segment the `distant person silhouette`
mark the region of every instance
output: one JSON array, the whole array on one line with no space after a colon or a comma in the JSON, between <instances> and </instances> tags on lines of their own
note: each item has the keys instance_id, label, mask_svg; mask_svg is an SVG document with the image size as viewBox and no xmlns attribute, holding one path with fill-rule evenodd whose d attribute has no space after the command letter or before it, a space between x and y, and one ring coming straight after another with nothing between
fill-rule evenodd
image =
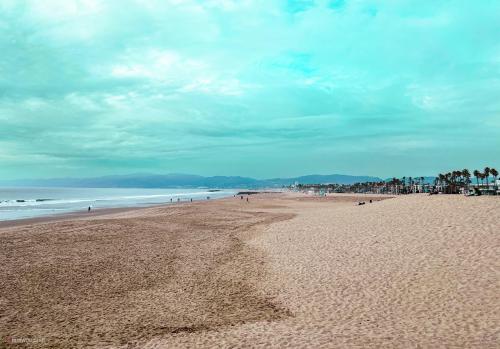
<instances>
[{"instance_id":1,"label":"distant person silhouette","mask_svg":"<svg viewBox=\"0 0 500 349\"><path fill-rule=\"evenodd\" d=\"M91 211L91 207L89 205L88 210L89 213Z\"/></svg>"}]
</instances>

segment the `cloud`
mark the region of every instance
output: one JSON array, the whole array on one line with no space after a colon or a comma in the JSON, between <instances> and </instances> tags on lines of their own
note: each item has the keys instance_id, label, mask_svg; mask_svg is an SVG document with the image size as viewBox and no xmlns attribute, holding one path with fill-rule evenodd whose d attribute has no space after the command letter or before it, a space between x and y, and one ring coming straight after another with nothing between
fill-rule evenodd
<instances>
[{"instance_id":1,"label":"cloud","mask_svg":"<svg viewBox=\"0 0 500 349\"><path fill-rule=\"evenodd\" d=\"M27 169L35 177L62 175L93 175L142 171L268 176L314 172L344 172L391 176L412 171L441 171L456 166L495 166L500 139L498 91L500 87L500 46L497 39L499 3L491 1L470 4L462 1L428 2L360 1L356 0L278 1L187 0L109 1L90 0L6 1L0 2L0 132L1 157L0 178L16 177ZM481 157L473 148L481 146Z\"/></svg>"}]
</instances>

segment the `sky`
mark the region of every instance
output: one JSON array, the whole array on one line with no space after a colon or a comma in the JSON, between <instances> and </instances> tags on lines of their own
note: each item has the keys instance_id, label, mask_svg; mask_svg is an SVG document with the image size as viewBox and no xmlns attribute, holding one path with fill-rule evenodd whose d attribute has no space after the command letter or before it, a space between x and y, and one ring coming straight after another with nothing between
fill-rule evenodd
<instances>
[{"instance_id":1,"label":"sky","mask_svg":"<svg viewBox=\"0 0 500 349\"><path fill-rule=\"evenodd\" d=\"M40 1L0 0L0 179L101 176L115 174L148 173L186 173L204 175L238 175L262 178L334 173L388 177L431 175L454 169L500 167L500 0L435 0L316 0L275 1L227 0L48 0Z\"/></svg>"}]
</instances>

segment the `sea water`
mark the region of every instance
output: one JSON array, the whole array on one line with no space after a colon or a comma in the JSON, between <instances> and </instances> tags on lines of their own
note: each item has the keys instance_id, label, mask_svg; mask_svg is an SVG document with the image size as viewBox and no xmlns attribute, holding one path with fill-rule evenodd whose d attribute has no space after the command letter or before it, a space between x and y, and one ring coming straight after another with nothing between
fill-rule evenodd
<instances>
[{"instance_id":1,"label":"sea water","mask_svg":"<svg viewBox=\"0 0 500 349\"><path fill-rule=\"evenodd\" d=\"M38 217L65 213L85 211L90 207L94 209L105 208L140 207L181 202L203 200L220 198L234 195L238 190L226 189L221 190L205 189L158 189L106 188L0 188L0 220L7 220Z\"/></svg>"}]
</instances>

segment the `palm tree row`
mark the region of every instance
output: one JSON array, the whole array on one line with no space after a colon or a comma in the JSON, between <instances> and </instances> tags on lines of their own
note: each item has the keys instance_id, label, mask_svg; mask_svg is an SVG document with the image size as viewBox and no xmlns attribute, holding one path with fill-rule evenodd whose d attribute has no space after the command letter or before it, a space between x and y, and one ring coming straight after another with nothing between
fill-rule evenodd
<instances>
[{"instance_id":1,"label":"palm tree row","mask_svg":"<svg viewBox=\"0 0 500 349\"><path fill-rule=\"evenodd\" d=\"M498 176L498 172L497 170L493 168L485 167L484 172L481 172L477 170L474 171L474 176L476 177L477 185L478 187L479 185L479 180L481 180L481 185L484 185L484 180L486 180L486 186L489 186L489 181L488 181L491 174L494 178L494 182L495 184Z\"/></svg>"},{"instance_id":2,"label":"palm tree row","mask_svg":"<svg viewBox=\"0 0 500 349\"><path fill-rule=\"evenodd\" d=\"M426 182L424 177L403 177L400 179L395 177L385 181L356 183L352 184L300 184L295 188L301 191L309 191L329 193L336 192L375 193L401 194L420 193L437 193L439 192L448 194L469 193L472 176L467 168L462 170L455 170L444 174L440 173L434 180L434 183ZM489 185L489 180L493 175L496 184L498 174L497 169L486 167L484 171L474 170L473 173L477 184L474 189L478 195L485 190L491 192ZM492 193L496 193L498 189L495 185ZM480 188L479 180L482 187L486 181L486 188Z\"/></svg>"},{"instance_id":3,"label":"palm tree row","mask_svg":"<svg viewBox=\"0 0 500 349\"><path fill-rule=\"evenodd\" d=\"M403 194L423 192L426 184L424 177L402 177L402 179L393 178L386 183L391 187L393 193L399 194Z\"/></svg>"},{"instance_id":4,"label":"palm tree row","mask_svg":"<svg viewBox=\"0 0 500 349\"><path fill-rule=\"evenodd\" d=\"M467 168L462 170L457 170L443 174L441 172L436 178L434 184L443 192L452 194L457 193L462 189L467 192L471 183L471 174ZM498 175L498 171L493 168L485 167L484 171L474 170L473 174L476 179L478 189L479 187L479 180L481 180L481 185L484 185L484 180L486 180L486 187L489 188L489 183L488 181L491 174L494 178L494 182L495 184Z\"/></svg>"}]
</instances>

